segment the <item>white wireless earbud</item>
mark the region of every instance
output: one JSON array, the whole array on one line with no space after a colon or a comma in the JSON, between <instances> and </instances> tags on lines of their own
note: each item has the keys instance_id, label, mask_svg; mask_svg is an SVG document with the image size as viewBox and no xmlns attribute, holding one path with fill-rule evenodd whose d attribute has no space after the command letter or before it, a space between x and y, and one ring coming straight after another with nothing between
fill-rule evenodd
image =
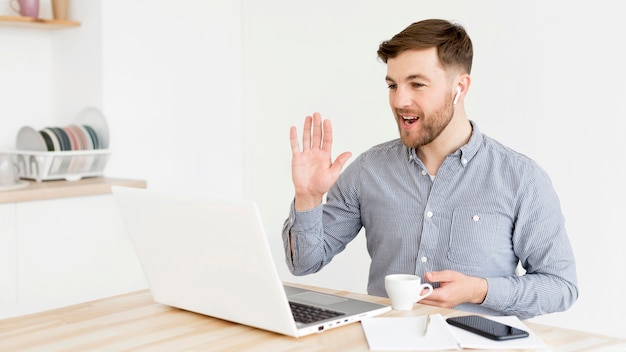
<instances>
[{"instance_id":1,"label":"white wireless earbud","mask_svg":"<svg viewBox=\"0 0 626 352\"><path fill-rule=\"evenodd\" d=\"M461 88L459 87L457 87L457 92L455 96L453 101L453 105L457 105L456 104L459 98L461 92Z\"/></svg>"}]
</instances>

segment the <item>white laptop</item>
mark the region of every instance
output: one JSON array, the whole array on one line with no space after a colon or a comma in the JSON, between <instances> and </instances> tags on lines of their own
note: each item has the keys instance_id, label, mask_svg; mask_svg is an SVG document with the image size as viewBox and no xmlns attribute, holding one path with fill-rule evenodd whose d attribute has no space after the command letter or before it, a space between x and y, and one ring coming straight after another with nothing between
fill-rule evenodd
<instances>
[{"instance_id":1,"label":"white laptop","mask_svg":"<svg viewBox=\"0 0 626 352\"><path fill-rule=\"evenodd\" d=\"M254 202L240 201L214 201L178 195L157 193L149 190L114 186L112 191L142 266L154 300L159 303L258 328L296 337L304 336L359 321L364 318L378 315L390 310L389 306L307 290L282 284L277 272L257 207ZM295 320L292 314L291 305L304 310L301 306L315 306L326 311L325 317L318 321Z\"/></svg>"}]
</instances>

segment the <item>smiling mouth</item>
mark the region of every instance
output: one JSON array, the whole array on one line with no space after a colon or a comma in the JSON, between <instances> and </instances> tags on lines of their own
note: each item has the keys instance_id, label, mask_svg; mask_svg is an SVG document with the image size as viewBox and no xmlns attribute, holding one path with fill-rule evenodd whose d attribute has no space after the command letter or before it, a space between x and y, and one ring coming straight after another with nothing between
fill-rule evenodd
<instances>
[{"instance_id":1,"label":"smiling mouth","mask_svg":"<svg viewBox=\"0 0 626 352\"><path fill-rule=\"evenodd\" d=\"M409 125L411 125L416 122L419 118L419 116L406 116L402 115L400 116L402 119L404 124Z\"/></svg>"}]
</instances>

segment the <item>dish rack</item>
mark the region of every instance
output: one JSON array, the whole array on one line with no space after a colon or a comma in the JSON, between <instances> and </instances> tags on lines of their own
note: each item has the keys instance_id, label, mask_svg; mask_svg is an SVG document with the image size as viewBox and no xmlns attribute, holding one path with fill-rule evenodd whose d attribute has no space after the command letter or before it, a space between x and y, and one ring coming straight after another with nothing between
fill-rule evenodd
<instances>
[{"instance_id":1,"label":"dish rack","mask_svg":"<svg viewBox=\"0 0 626 352\"><path fill-rule=\"evenodd\" d=\"M19 171L20 178L35 180L38 182L49 180L55 180L64 179L68 181L76 181L86 177L91 177L102 176L110 154L109 150L103 149L96 150L83 150L71 151L47 152L35 151L18 151L14 152Z\"/></svg>"},{"instance_id":2,"label":"dish rack","mask_svg":"<svg viewBox=\"0 0 626 352\"><path fill-rule=\"evenodd\" d=\"M50 127L40 130L27 126L22 127L18 133L16 141L17 150L11 152L18 169L20 178L34 180L38 182L64 179L68 181L76 181L86 177L102 176L110 155L108 126L102 113L96 108L90 107L84 109L76 116L71 125L60 127Z\"/></svg>"}]
</instances>

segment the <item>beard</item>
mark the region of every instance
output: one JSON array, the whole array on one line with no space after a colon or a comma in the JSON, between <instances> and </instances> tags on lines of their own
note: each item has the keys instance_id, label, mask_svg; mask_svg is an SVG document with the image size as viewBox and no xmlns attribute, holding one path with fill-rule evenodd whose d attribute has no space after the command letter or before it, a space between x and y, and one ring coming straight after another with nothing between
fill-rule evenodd
<instances>
[{"instance_id":1,"label":"beard","mask_svg":"<svg viewBox=\"0 0 626 352\"><path fill-rule=\"evenodd\" d=\"M406 110L396 110L396 118L398 125L401 140L406 147L415 149L428 144L435 140L446 128L452 120L454 113L454 106L450 100L446 103L441 105L438 109L427 115L423 114L417 114L421 117L414 124L420 123L422 125L417 129L406 130L402 128L403 120L401 115L410 116L415 112L408 113Z\"/></svg>"}]
</instances>

